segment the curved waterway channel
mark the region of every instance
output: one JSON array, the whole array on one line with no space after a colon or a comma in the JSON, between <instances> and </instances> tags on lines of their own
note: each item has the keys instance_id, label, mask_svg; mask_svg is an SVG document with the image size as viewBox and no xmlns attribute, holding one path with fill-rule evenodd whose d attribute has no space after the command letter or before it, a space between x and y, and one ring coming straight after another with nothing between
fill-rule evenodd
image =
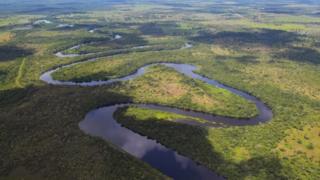
<instances>
[{"instance_id":1,"label":"curved waterway channel","mask_svg":"<svg viewBox=\"0 0 320 180\"><path fill-rule=\"evenodd\" d=\"M120 104L108 106L93 110L86 115L84 119L79 125L80 129L91 136L99 137L115 145L119 148L139 159L142 160L171 178L184 180L191 179L201 180L202 179L225 179L203 166L198 164L189 158L178 154L177 152L166 147L154 140L150 139L122 126L114 119L113 115L118 108L133 105L144 108L166 111L188 116L201 118L208 121L208 123L202 123L185 120L176 120L180 123L184 123L196 126L215 127L238 126L257 125L270 120L273 116L270 108L257 98L247 93L222 84L212 79L207 78L195 73L196 67L188 64L160 63L150 64L140 68L134 73L121 78L104 81L99 81L83 82L79 83L70 81L61 81L52 79L52 73L64 68L74 66L80 62L60 67L46 72L41 75L40 79L49 84L55 85L78 86L94 86L107 85L116 82L131 80L144 74L147 68L153 65L158 64L164 65L170 67L183 74L191 78L197 79L214 86L227 90L248 100L254 103L259 111L259 115L255 117L246 120L227 117L217 116L209 114L156 105L144 104ZM81 63L85 63L89 61L95 61L98 59L92 59Z\"/></svg>"}]
</instances>

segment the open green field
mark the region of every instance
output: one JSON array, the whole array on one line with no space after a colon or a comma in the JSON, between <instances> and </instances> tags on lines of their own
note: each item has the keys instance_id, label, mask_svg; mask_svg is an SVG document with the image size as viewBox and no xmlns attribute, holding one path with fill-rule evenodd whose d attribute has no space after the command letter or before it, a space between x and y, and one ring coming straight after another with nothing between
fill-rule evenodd
<instances>
[{"instance_id":1,"label":"open green field","mask_svg":"<svg viewBox=\"0 0 320 180\"><path fill-rule=\"evenodd\" d=\"M102 106L131 102L146 104L154 104L237 118L245 121L259 113L253 103L228 91L191 78L163 65L155 65L148 68L145 74L132 80L102 86L86 87L49 85L39 79L41 74L51 69L76 62L82 63L60 69L52 74L55 80L85 82L113 79L129 75L145 65L164 62L195 65L197 73L253 95L269 106L273 112L273 120L261 125L217 128L191 126L176 122L176 118L206 123L203 119L132 106L118 109L114 116L120 124L136 132L147 136L229 179L320 179L320 6L317 1L272 3L239 1L235 4L203 1L176 1L147 2L140 0L132 2L113 1L109 3L80 1L75 5L61 1L44 3L31 1L23 5L14 0L7 3L0 3L0 68L0 179L129 179L167 179L165 175L144 162L128 154L114 145L99 138L90 136L81 131L78 125L89 111ZM59 52L66 54L79 54L73 57L56 57ZM51 23L33 23L38 20L50 20ZM192 44L192 48L185 48L186 44Z\"/></svg>"}]
</instances>

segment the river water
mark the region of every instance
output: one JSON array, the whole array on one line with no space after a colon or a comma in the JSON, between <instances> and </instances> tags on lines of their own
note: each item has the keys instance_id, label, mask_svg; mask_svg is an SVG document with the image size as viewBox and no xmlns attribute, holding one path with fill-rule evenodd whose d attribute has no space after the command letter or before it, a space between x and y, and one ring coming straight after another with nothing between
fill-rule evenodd
<instances>
[{"instance_id":1,"label":"river water","mask_svg":"<svg viewBox=\"0 0 320 180\"><path fill-rule=\"evenodd\" d=\"M181 155L170 149L149 138L136 133L120 125L113 117L114 112L120 107L129 106L133 104L118 104L93 110L86 115L84 119L79 125L80 129L91 136L99 137L113 144L133 156L147 163L160 171L164 174L174 179L181 180L195 179L199 180L214 179L224 179L224 178L206 168L206 167L199 165L189 158ZM76 63L67 65L48 71L41 75L40 79L46 83L54 85L77 86L96 86L107 85L115 82L131 80L144 74L146 69L150 66L161 64L170 67L183 74L189 77L200 80L213 86L225 89L254 103L259 111L259 115L255 117L246 120L227 117L217 116L209 114L184 110L175 108L146 104L134 104L139 107L160 110L204 119L210 122L217 122L219 127L230 126L238 126L257 125L266 122L272 118L272 110L261 101L255 97L245 92L224 85L214 80L207 78L195 73L196 67L188 64L158 63L147 65L140 68L134 73L127 76L106 81L95 81L78 83L70 81L61 81L52 79L52 73L66 67L70 67L80 63ZM199 126L215 127L212 123L205 124L198 122L191 122L182 120L178 122ZM81 63L91 61L95 61L98 59L92 59Z\"/></svg>"}]
</instances>

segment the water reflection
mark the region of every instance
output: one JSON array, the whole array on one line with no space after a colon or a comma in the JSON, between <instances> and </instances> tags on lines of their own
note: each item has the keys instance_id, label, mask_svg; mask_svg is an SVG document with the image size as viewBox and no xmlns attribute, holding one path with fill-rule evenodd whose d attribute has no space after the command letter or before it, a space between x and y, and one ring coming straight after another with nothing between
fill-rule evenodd
<instances>
[{"instance_id":1,"label":"water reflection","mask_svg":"<svg viewBox=\"0 0 320 180\"><path fill-rule=\"evenodd\" d=\"M114 36L114 38L115 40L122 39L122 36L118 34Z\"/></svg>"},{"instance_id":2,"label":"water reflection","mask_svg":"<svg viewBox=\"0 0 320 180\"><path fill-rule=\"evenodd\" d=\"M48 20L42 19L44 20L38 20L33 23L34 25L47 24L51 24L52 22Z\"/></svg>"},{"instance_id":3,"label":"water reflection","mask_svg":"<svg viewBox=\"0 0 320 180\"><path fill-rule=\"evenodd\" d=\"M29 30L33 29L33 26L31 25L27 25L23 26L19 26L12 29L14 31L20 31L25 30Z\"/></svg>"},{"instance_id":4,"label":"water reflection","mask_svg":"<svg viewBox=\"0 0 320 180\"><path fill-rule=\"evenodd\" d=\"M216 174L210 171L206 168L198 165L186 157L182 156L158 143L121 126L113 117L113 114L118 107L128 106L128 104L121 105L114 105L94 110L88 113L83 121L79 125L84 132L90 135L103 138L103 139L112 143L121 149L134 156L144 161L168 176L173 178L186 180L187 179L224 179ZM201 80L211 85L225 89L254 103L259 111L259 116L246 120L212 115L203 113L183 110L179 109L154 105L137 105L137 106L151 109L155 109L190 116L201 118L211 122L217 122L226 125L242 126L243 125L255 125L270 120L272 117L272 112L262 101L251 95L233 88L224 85L214 80L202 76L193 72L196 68L195 66L184 64L162 63L155 63L164 65L175 69L175 70L192 78ZM120 78L107 81L95 81L79 83L73 82L72 81L66 82L55 80L51 77L52 73L62 68L73 66L80 63L74 63L44 73L41 77L42 80L49 84L60 85L68 85L91 86L104 85L120 81L126 81L135 78L144 74L146 68L153 65L148 65L140 68L133 74ZM183 123L188 123L192 125L199 125L187 121L183 121ZM203 124L203 126L212 126L209 124ZM97 59L92 59L88 61L94 61Z\"/></svg>"},{"instance_id":5,"label":"water reflection","mask_svg":"<svg viewBox=\"0 0 320 180\"><path fill-rule=\"evenodd\" d=\"M185 111L180 109L164 107L156 106L152 108L159 109L165 111L183 114L189 116L193 116L208 120L209 121L217 122L232 125L242 126L247 125L255 125L260 123L265 122L271 119L273 115L271 109L268 107L261 101L255 97L249 94L233 88L222 84L212 79L207 78L195 73L196 67L191 65L185 64L163 63L157 63L145 66L140 68L134 73L130 75L120 78L104 81L100 81L80 82L78 83L70 81L64 81L54 80L51 74L63 68L73 66L80 63L75 63L75 64L68 65L46 72L39 78L49 84L60 85L67 85L90 86L94 86L112 84L110 83L125 81L133 79L144 74L146 69L150 66L157 64L164 65L173 68L177 71L191 78L197 79L209 84L229 91L250 101L255 104L259 112L258 116L251 118L247 120L218 116L214 116L210 114L194 112L190 111ZM92 59L90 61L94 61L97 59ZM147 104L148 108L152 106ZM81 62L82 63L86 62Z\"/></svg>"},{"instance_id":6,"label":"water reflection","mask_svg":"<svg viewBox=\"0 0 320 180\"><path fill-rule=\"evenodd\" d=\"M110 142L130 154L144 161L165 174L170 177L177 179L224 179L215 174L204 167L196 164L191 160L176 153L153 140L135 133L128 129L123 127L113 118L113 114L116 110L118 108L126 105L117 105L98 109L88 113L85 118L79 125L84 132L93 136L100 137Z\"/></svg>"},{"instance_id":7,"label":"water reflection","mask_svg":"<svg viewBox=\"0 0 320 180\"><path fill-rule=\"evenodd\" d=\"M60 24L55 27L59 28L72 28L75 26L72 24Z\"/></svg>"}]
</instances>

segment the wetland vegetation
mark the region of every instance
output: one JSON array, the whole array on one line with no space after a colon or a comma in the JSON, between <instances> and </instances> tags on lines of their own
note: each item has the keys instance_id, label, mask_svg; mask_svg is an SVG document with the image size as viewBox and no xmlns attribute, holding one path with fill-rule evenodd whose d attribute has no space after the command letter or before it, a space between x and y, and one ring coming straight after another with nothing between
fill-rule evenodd
<instances>
[{"instance_id":1,"label":"wetland vegetation","mask_svg":"<svg viewBox=\"0 0 320 180\"><path fill-rule=\"evenodd\" d=\"M63 65L81 62L58 70L52 74L55 80L82 82L109 80L129 75L145 65L162 62L191 64L197 67L196 73L253 95L268 105L273 111L272 121L259 125L216 128L194 126L177 122L176 118L204 122L202 118L193 118L163 111L131 106L118 109L114 115L118 122L133 131L142 134L187 157L228 179L320 179L320 160L319 155L320 129L320 4L316 1L281 1L282 3L238 1L234 4L214 1L189 1L175 2L168 0L159 2L138 0L130 3L122 1L101 2L94 0L90 3L82 0L75 3L71 0L44 3L32 0L24 3L13 0L7 3L0 1L0 179L16 178L37 179L124 179L164 179L168 178L159 171L123 151L113 144L96 137L92 137L82 132L78 125L89 111L99 107L130 102L137 103L155 104L225 116L245 119L255 116L259 113L253 103L222 88L210 86L202 81L190 78L166 66L156 65L149 67L145 74L132 80L94 87L58 86L47 84L39 79L42 73ZM62 58L55 56L57 52L80 55ZM52 23L33 24L44 19ZM192 48L184 48L186 43L193 44ZM72 26L59 28L63 23Z\"/></svg>"}]
</instances>

